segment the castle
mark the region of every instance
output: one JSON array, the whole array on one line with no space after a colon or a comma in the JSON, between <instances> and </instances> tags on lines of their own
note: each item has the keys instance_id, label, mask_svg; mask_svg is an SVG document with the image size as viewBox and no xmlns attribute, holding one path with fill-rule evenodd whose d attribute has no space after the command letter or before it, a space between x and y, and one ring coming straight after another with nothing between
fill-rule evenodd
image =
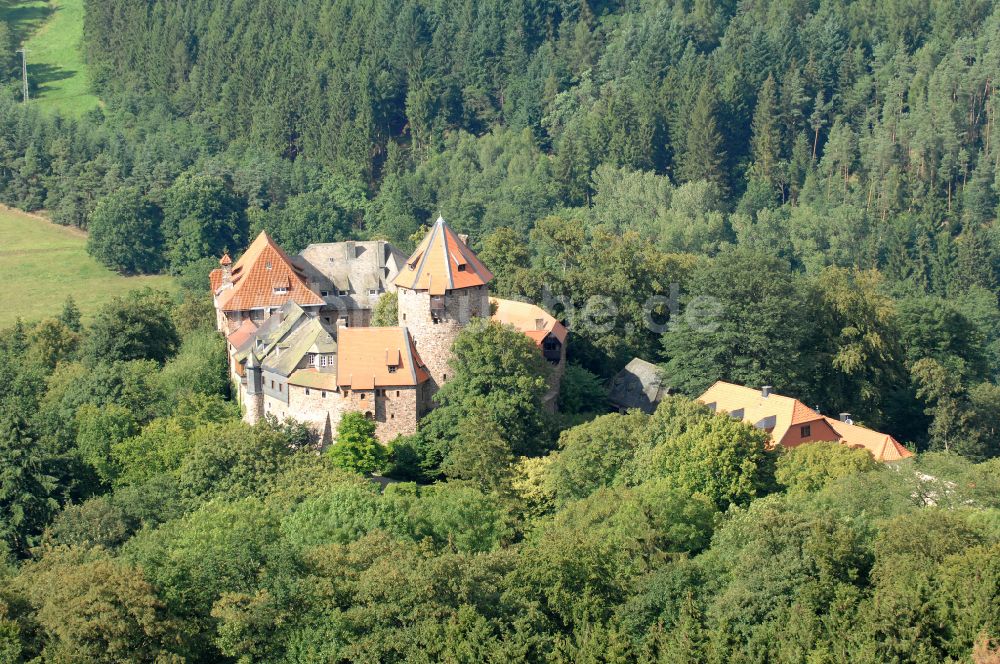
<instances>
[{"instance_id":1,"label":"castle","mask_svg":"<svg viewBox=\"0 0 1000 664\"><path fill-rule=\"evenodd\" d=\"M352 241L311 245L295 257L289 256L263 231L235 263L225 254L210 275L218 330L226 337L231 378L246 422L253 423L266 416L304 421L324 444L329 443L343 413L357 410L376 422L376 435L384 442L415 432L419 419L434 406L431 397L448 379L452 343L473 318L490 318L517 328L534 341L545 358L553 365L544 404L553 410L565 366L567 330L557 319L533 304L489 297L489 285L494 276L467 245L467 237L457 235L440 216L409 259L386 241ZM383 294L395 292L398 299L398 327L370 327L373 309Z\"/></svg>"}]
</instances>

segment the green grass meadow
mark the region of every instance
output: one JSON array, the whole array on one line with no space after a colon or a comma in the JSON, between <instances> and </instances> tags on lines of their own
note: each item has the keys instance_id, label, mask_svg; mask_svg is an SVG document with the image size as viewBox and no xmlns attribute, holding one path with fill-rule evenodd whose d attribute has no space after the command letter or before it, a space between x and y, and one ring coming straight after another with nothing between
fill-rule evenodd
<instances>
[{"instance_id":1,"label":"green grass meadow","mask_svg":"<svg viewBox=\"0 0 1000 664\"><path fill-rule=\"evenodd\" d=\"M83 313L85 320L90 319L99 307L114 297L134 289L146 286L168 290L174 290L173 280L166 276L148 276L124 277L107 269L87 254L85 249L86 237L81 231L55 225L37 217L0 207L0 281L3 285L3 296L0 300L0 328L7 327L20 317L26 320L39 319L59 312L67 296L72 295Z\"/></svg>"},{"instance_id":2,"label":"green grass meadow","mask_svg":"<svg viewBox=\"0 0 1000 664\"><path fill-rule=\"evenodd\" d=\"M100 103L97 97L90 93L86 66L83 60L81 43L83 34L84 0L0 0L0 19L8 22L18 42L23 42L27 54L29 82L33 85L31 102L48 111L58 111L71 116L78 116L95 107Z\"/></svg>"}]
</instances>

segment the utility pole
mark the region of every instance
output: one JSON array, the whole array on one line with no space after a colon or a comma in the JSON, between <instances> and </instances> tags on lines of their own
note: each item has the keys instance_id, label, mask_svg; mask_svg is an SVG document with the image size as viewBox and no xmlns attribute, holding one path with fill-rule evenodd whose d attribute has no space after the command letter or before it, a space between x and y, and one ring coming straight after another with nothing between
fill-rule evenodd
<instances>
[{"instance_id":1,"label":"utility pole","mask_svg":"<svg viewBox=\"0 0 1000 664\"><path fill-rule=\"evenodd\" d=\"M15 52L22 54L22 84L23 102L27 103L29 97L28 94L28 86L26 60L26 50L22 47Z\"/></svg>"}]
</instances>

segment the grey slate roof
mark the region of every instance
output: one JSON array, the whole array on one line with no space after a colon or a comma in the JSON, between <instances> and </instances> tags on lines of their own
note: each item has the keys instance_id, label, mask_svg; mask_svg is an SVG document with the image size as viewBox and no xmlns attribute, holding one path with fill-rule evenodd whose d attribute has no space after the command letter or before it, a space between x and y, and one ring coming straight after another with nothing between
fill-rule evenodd
<instances>
[{"instance_id":1,"label":"grey slate roof","mask_svg":"<svg viewBox=\"0 0 1000 664\"><path fill-rule=\"evenodd\" d=\"M288 376L292 374L307 353L335 354L337 350L337 344L331 336L317 319L310 318L282 340L273 345L270 351L263 359L262 366L264 370L276 373L283 376Z\"/></svg>"},{"instance_id":2,"label":"grey slate roof","mask_svg":"<svg viewBox=\"0 0 1000 664\"><path fill-rule=\"evenodd\" d=\"M627 409L637 408L651 414L660 401L671 392L671 388L665 383L661 368L656 365L639 358L634 358L612 379L609 391L609 400L616 408Z\"/></svg>"},{"instance_id":3,"label":"grey slate roof","mask_svg":"<svg viewBox=\"0 0 1000 664\"><path fill-rule=\"evenodd\" d=\"M312 244L305 248L295 260L307 275L310 284L316 292L329 291L329 295L323 298L330 304L356 308L370 308L375 301L367 292L374 289L380 293L395 290L393 281L406 260L406 256L386 241L353 241ZM337 296L336 291L349 292L347 296Z\"/></svg>"},{"instance_id":4,"label":"grey slate roof","mask_svg":"<svg viewBox=\"0 0 1000 664\"><path fill-rule=\"evenodd\" d=\"M258 359L267 355L273 346L289 334L306 315L303 309L290 299L261 324L257 331L248 338L246 342L237 349L235 355L236 360L241 362L247 358L252 350Z\"/></svg>"}]
</instances>

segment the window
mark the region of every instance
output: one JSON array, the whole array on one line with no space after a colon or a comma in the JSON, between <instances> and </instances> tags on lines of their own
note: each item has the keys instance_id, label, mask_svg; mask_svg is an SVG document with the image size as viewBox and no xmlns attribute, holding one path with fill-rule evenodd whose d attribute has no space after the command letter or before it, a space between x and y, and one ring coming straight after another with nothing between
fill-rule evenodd
<instances>
[{"instance_id":1,"label":"window","mask_svg":"<svg viewBox=\"0 0 1000 664\"><path fill-rule=\"evenodd\" d=\"M329 295L329 291L327 290L321 290L321 296L324 297L328 297Z\"/></svg>"},{"instance_id":2,"label":"window","mask_svg":"<svg viewBox=\"0 0 1000 664\"><path fill-rule=\"evenodd\" d=\"M447 374L443 374L443 381L446 381L447 379Z\"/></svg>"},{"instance_id":3,"label":"window","mask_svg":"<svg viewBox=\"0 0 1000 664\"><path fill-rule=\"evenodd\" d=\"M400 391L397 390L396 392L396 396L399 397L400 395Z\"/></svg>"},{"instance_id":4,"label":"window","mask_svg":"<svg viewBox=\"0 0 1000 664\"><path fill-rule=\"evenodd\" d=\"M275 286L273 290L274 294L282 295L283 294L287 294L288 292L288 288L283 286Z\"/></svg>"},{"instance_id":5,"label":"window","mask_svg":"<svg viewBox=\"0 0 1000 664\"><path fill-rule=\"evenodd\" d=\"M394 414L392 413L390 413L390 419L394 419Z\"/></svg>"},{"instance_id":6,"label":"window","mask_svg":"<svg viewBox=\"0 0 1000 664\"><path fill-rule=\"evenodd\" d=\"M368 293L370 296L374 296L378 294L378 290L376 289L370 289L369 288Z\"/></svg>"},{"instance_id":7,"label":"window","mask_svg":"<svg viewBox=\"0 0 1000 664\"><path fill-rule=\"evenodd\" d=\"M404 313L403 313L402 318L405 322L406 318L406 314Z\"/></svg>"},{"instance_id":8,"label":"window","mask_svg":"<svg viewBox=\"0 0 1000 664\"><path fill-rule=\"evenodd\" d=\"M328 362L327 357L326 355L321 355L320 358L320 366L322 367L326 367Z\"/></svg>"},{"instance_id":9,"label":"window","mask_svg":"<svg viewBox=\"0 0 1000 664\"><path fill-rule=\"evenodd\" d=\"M805 438L809 437L811 434L811 425L804 425L800 427L800 437Z\"/></svg>"},{"instance_id":10,"label":"window","mask_svg":"<svg viewBox=\"0 0 1000 664\"><path fill-rule=\"evenodd\" d=\"M359 399L361 400L365 400L366 398L366 393L362 391L360 394Z\"/></svg>"},{"instance_id":11,"label":"window","mask_svg":"<svg viewBox=\"0 0 1000 664\"><path fill-rule=\"evenodd\" d=\"M458 265L458 271L464 272L465 270L466 272L466 264L463 263Z\"/></svg>"},{"instance_id":12,"label":"window","mask_svg":"<svg viewBox=\"0 0 1000 664\"><path fill-rule=\"evenodd\" d=\"M395 366L388 366L388 372L391 373L396 373L397 369L397 367Z\"/></svg>"},{"instance_id":13,"label":"window","mask_svg":"<svg viewBox=\"0 0 1000 664\"><path fill-rule=\"evenodd\" d=\"M267 270L271 270L272 269L272 265L271 261L267 261L265 266Z\"/></svg>"},{"instance_id":14,"label":"window","mask_svg":"<svg viewBox=\"0 0 1000 664\"><path fill-rule=\"evenodd\" d=\"M270 384L271 389L274 389L275 387L275 383L273 379L272 381L271 379Z\"/></svg>"},{"instance_id":15,"label":"window","mask_svg":"<svg viewBox=\"0 0 1000 664\"><path fill-rule=\"evenodd\" d=\"M324 399L327 397L327 393L324 389L322 392L321 390L321 398L325 398Z\"/></svg>"},{"instance_id":16,"label":"window","mask_svg":"<svg viewBox=\"0 0 1000 664\"><path fill-rule=\"evenodd\" d=\"M278 383L278 389L279 393L282 392L283 392L283 384Z\"/></svg>"},{"instance_id":17,"label":"window","mask_svg":"<svg viewBox=\"0 0 1000 664\"><path fill-rule=\"evenodd\" d=\"M326 317L323 317L325 323L329 324L331 321L330 317L328 316L324 316Z\"/></svg>"},{"instance_id":18,"label":"window","mask_svg":"<svg viewBox=\"0 0 1000 664\"><path fill-rule=\"evenodd\" d=\"M311 368L316 366L317 359L315 354L310 354L308 360L308 364Z\"/></svg>"},{"instance_id":19,"label":"window","mask_svg":"<svg viewBox=\"0 0 1000 664\"><path fill-rule=\"evenodd\" d=\"M309 388L305 388L305 395L310 395L310 390Z\"/></svg>"}]
</instances>

